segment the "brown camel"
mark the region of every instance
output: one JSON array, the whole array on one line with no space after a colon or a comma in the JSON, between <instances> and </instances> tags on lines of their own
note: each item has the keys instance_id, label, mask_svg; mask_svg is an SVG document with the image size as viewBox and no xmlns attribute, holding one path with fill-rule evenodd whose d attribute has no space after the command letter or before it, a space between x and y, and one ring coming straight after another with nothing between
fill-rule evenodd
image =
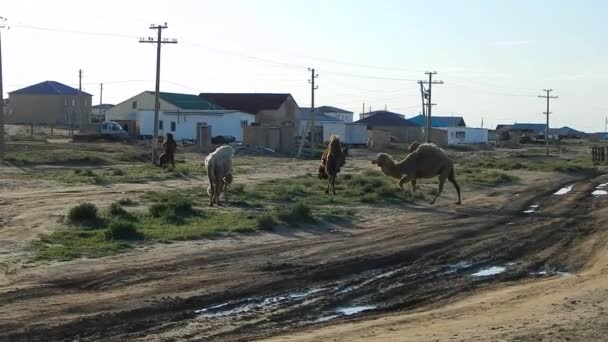
<instances>
[{"instance_id":1,"label":"brown camel","mask_svg":"<svg viewBox=\"0 0 608 342\"><path fill-rule=\"evenodd\" d=\"M453 163L442 149L433 144L419 144L419 146L403 160L396 162L387 153L379 153L372 163L378 165L384 174L394 178L399 179L399 185L403 190L403 183L411 182L412 194L412 199L414 198L416 187L416 182L418 178L432 178L438 175L439 181L439 185L437 193L431 202L433 204L442 191L446 179L450 181L454 186L458 195L458 200L457 204L461 204L461 197L460 188L455 179Z\"/></svg>"},{"instance_id":2,"label":"brown camel","mask_svg":"<svg viewBox=\"0 0 608 342\"><path fill-rule=\"evenodd\" d=\"M327 150L323 153L319 170L319 178L322 179L328 178L328 184L325 193L328 194L331 188L334 195L336 194L335 187L335 180L341 168L345 163L345 154L342 148L338 137L332 135Z\"/></svg>"}]
</instances>

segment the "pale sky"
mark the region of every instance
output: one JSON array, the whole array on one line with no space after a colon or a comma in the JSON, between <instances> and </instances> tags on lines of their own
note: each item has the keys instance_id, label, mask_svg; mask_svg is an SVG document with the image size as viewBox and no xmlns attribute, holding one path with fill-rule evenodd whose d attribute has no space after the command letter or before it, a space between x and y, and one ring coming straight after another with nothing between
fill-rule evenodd
<instances>
[{"instance_id":1,"label":"pale sky","mask_svg":"<svg viewBox=\"0 0 608 342\"><path fill-rule=\"evenodd\" d=\"M359 113L364 103L373 110L386 108L410 117L420 112L420 91L416 80L425 78L424 71L434 70L445 84L433 86L434 113L438 115L463 115L468 126L479 127L483 116L484 127L516 122L544 122L545 100L538 97L544 88L552 88L559 98L552 102L552 127L568 126L587 131L604 131L604 119L608 114L608 50L607 37L608 1L463 0L459 1L351 0L310 0L136 1L2 0L0 16L7 17L10 29L1 31L5 93L46 80L77 86L79 67L84 71L84 90L94 95L93 102L99 104L99 83L104 83L103 103L118 103L142 91L154 89L155 49L154 44L139 44L138 38L153 35L150 24L167 22L169 27L163 33L164 37L178 39L179 43L164 45L162 54L161 91L197 94L201 92L266 92L291 93L301 107L310 107L309 67L314 67L319 75L315 105L331 105Z\"/></svg>"}]
</instances>

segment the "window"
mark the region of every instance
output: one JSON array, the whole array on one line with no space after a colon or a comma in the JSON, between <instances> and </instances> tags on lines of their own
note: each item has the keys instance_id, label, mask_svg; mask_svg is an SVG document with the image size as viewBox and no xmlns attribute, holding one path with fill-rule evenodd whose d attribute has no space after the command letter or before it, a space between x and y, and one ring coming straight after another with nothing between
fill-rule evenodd
<instances>
[{"instance_id":1,"label":"window","mask_svg":"<svg viewBox=\"0 0 608 342\"><path fill-rule=\"evenodd\" d=\"M163 130L163 121L161 120L159 120L158 128L159 130Z\"/></svg>"},{"instance_id":2,"label":"window","mask_svg":"<svg viewBox=\"0 0 608 342\"><path fill-rule=\"evenodd\" d=\"M457 131L456 134L456 138L460 139L464 139L465 137L465 132L463 131Z\"/></svg>"},{"instance_id":3,"label":"window","mask_svg":"<svg viewBox=\"0 0 608 342\"><path fill-rule=\"evenodd\" d=\"M176 122L171 122L170 124L171 132L175 132L176 128Z\"/></svg>"},{"instance_id":4,"label":"window","mask_svg":"<svg viewBox=\"0 0 608 342\"><path fill-rule=\"evenodd\" d=\"M132 104L132 109L137 109L137 101L133 101Z\"/></svg>"},{"instance_id":5,"label":"window","mask_svg":"<svg viewBox=\"0 0 608 342\"><path fill-rule=\"evenodd\" d=\"M75 105L75 99L72 99L71 104L74 108Z\"/></svg>"},{"instance_id":6,"label":"window","mask_svg":"<svg viewBox=\"0 0 608 342\"><path fill-rule=\"evenodd\" d=\"M248 126L248 120L241 120L241 126L243 127Z\"/></svg>"}]
</instances>

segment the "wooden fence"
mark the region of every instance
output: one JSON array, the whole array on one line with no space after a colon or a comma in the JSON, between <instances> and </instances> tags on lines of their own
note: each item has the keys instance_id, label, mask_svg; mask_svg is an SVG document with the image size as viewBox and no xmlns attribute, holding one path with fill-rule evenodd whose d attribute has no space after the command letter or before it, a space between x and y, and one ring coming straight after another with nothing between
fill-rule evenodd
<instances>
[{"instance_id":1,"label":"wooden fence","mask_svg":"<svg viewBox=\"0 0 608 342\"><path fill-rule=\"evenodd\" d=\"M592 159L594 164L597 164L606 162L606 152L608 152L608 148L607 148L603 146L593 146L592 149Z\"/></svg>"}]
</instances>

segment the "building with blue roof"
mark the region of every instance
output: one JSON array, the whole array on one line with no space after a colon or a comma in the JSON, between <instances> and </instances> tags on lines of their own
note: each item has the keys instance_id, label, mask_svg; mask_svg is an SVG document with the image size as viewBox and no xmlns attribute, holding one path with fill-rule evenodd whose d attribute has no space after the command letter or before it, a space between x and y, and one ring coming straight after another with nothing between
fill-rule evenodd
<instances>
[{"instance_id":1,"label":"building with blue roof","mask_svg":"<svg viewBox=\"0 0 608 342\"><path fill-rule=\"evenodd\" d=\"M55 81L45 81L24 88L9 92L9 99L8 112L6 116L6 122L20 124L48 124L71 125L75 127L79 127L84 124L90 123L92 103L92 95L69 86Z\"/></svg>"},{"instance_id":2,"label":"building with blue roof","mask_svg":"<svg viewBox=\"0 0 608 342\"><path fill-rule=\"evenodd\" d=\"M463 117L457 116L439 116L431 115L431 126L436 128L443 127L467 127ZM407 120L418 126L424 126L427 118L423 115L418 115Z\"/></svg>"}]
</instances>

